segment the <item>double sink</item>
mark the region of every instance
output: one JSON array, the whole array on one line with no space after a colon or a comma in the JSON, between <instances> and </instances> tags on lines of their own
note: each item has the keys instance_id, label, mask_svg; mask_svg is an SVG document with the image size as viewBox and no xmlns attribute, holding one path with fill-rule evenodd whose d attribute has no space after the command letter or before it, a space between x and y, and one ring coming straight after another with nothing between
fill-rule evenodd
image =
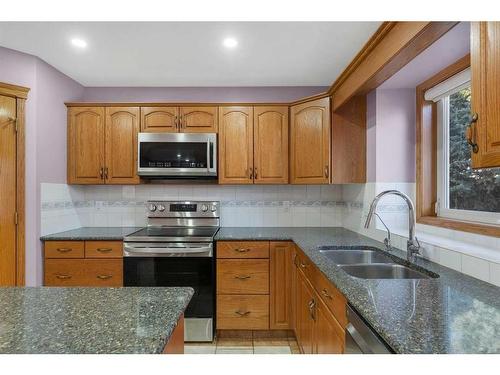
<instances>
[{"instance_id":1,"label":"double sink","mask_svg":"<svg viewBox=\"0 0 500 375\"><path fill-rule=\"evenodd\" d=\"M438 275L427 271L425 273L412 267L400 263L390 256L385 254L380 250L376 248L367 246L353 247L319 246L319 251L337 265L348 274L354 277L365 279L426 279L439 277Z\"/></svg>"}]
</instances>

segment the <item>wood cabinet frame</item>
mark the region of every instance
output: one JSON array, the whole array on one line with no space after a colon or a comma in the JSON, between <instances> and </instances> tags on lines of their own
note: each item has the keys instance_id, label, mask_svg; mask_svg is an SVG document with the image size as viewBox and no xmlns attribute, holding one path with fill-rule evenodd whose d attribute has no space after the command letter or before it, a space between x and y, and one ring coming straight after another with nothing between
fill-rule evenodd
<instances>
[{"instance_id":1,"label":"wood cabinet frame","mask_svg":"<svg viewBox=\"0 0 500 375\"><path fill-rule=\"evenodd\" d=\"M424 99L425 91L442 82L470 66L470 54L460 59L417 86L416 92L416 205L417 223L491 236L500 237L500 226L459 221L437 216L435 212L435 204L437 200L437 108L436 103Z\"/></svg>"},{"instance_id":2,"label":"wood cabinet frame","mask_svg":"<svg viewBox=\"0 0 500 375\"><path fill-rule=\"evenodd\" d=\"M17 192L16 197L17 227L16 240L16 286L25 286L25 120L25 105L30 89L25 87L0 82L0 95L16 98L16 127L17 131L16 148L16 188Z\"/></svg>"}]
</instances>

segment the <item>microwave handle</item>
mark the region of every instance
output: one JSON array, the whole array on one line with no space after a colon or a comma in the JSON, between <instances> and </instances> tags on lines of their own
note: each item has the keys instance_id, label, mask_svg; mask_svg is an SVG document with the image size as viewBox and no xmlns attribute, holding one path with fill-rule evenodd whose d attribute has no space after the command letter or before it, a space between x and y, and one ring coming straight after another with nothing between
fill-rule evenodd
<instances>
[{"instance_id":1,"label":"microwave handle","mask_svg":"<svg viewBox=\"0 0 500 375\"><path fill-rule=\"evenodd\" d=\"M210 172L214 172L216 171L215 166L211 168L210 166L211 162L211 159L214 164L215 164L215 158L213 154L215 151L216 153L213 142L209 139L207 139L207 171ZM212 153L211 151L212 149Z\"/></svg>"}]
</instances>

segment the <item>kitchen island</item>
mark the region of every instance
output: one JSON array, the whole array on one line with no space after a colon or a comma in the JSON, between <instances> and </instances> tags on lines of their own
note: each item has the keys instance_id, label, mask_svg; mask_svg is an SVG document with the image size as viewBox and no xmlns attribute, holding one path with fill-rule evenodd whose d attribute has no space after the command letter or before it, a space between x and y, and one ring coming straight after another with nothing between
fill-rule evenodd
<instances>
[{"instance_id":1,"label":"kitchen island","mask_svg":"<svg viewBox=\"0 0 500 375\"><path fill-rule=\"evenodd\" d=\"M28 353L35 354L151 354L167 352L169 344L173 341L179 342L179 335L183 335L183 314L194 292L191 288L53 288L44 287L28 288L0 288L0 354Z\"/></svg>"}]
</instances>

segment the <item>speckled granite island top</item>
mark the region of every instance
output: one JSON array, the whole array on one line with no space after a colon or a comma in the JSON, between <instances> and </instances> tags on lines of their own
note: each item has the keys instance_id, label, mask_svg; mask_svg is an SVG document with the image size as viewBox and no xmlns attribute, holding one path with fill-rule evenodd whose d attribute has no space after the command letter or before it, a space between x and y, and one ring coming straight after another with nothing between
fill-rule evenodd
<instances>
[{"instance_id":1,"label":"speckled granite island top","mask_svg":"<svg viewBox=\"0 0 500 375\"><path fill-rule=\"evenodd\" d=\"M318 250L318 246L326 245L341 246L354 246L365 245L384 249L384 244L343 228L220 228L215 240L293 240L327 277L346 297L348 301L397 353L500 353L500 288L423 259L418 259L417 265L440 275L438 279L428 279L370 280L351 277ZM405 259L405 253L394 248L392 254Z\"/></svg>"},{"instance_id":2,"label":"speckled granite island top","mask_svg":"<svg viewBox=\"0 0 500 375\"><path fill-rule=\"evenodd\" d=\"M53 353L57 354L102 353L141 353L145 354L162 353L164 348L193 294L192 288L42 288L0 288L0 353Z\"/></svg>"}]
</instances>

